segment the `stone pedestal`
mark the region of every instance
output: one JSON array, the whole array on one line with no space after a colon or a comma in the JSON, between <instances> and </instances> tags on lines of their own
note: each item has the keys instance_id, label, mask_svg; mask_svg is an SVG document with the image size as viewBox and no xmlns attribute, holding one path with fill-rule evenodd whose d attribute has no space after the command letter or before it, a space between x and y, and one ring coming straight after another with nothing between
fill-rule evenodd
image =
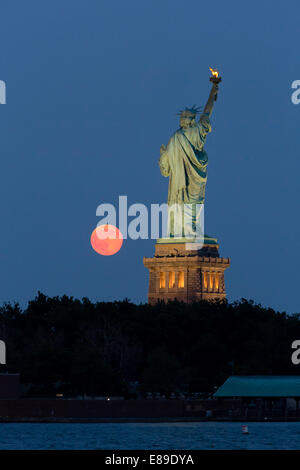
<instances>
[{"instance_id":1,"label":"stone pedestal","mask_svg":"<svg viewBox=\"0 0 300 470\"><path fill-rule=\"evenodd\" d=\"M230 266L230 262L229 258L221 258L219 255L219 247L217 239L205 236L204 243L202 247L198 249L190 249L192 245L186 239L158 239L155 248L155 254L153 258L144 258L144 266L149 269L149 280L148 303L154 304L161 300L167 301L176 299L184 302L189 303L201 300L209 300L222 299L226 298L225 284L224 279L224 270Z\"/></svg>"}]
</instances>

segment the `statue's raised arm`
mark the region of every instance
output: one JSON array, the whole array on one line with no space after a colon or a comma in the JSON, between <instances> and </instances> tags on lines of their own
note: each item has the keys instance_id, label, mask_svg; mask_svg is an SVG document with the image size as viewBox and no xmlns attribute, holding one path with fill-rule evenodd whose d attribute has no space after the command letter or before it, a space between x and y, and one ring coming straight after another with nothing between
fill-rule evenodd
<instances>
[{"instance_id":1,"label":"statue's raised arm","mask_svg":"<svg viewBox=\"0 0 300 470\"><path fill-rule=\"evenodd\" d=\"M213 82L209 97L205 106L204 111L203 109L203 114L208 114L208 116L211 116L213 108L214 103L216 99L216 97L218 93L219 87L218 83ZM200 118L201 120L201 115Z\"/></svg>"}]
</instances>

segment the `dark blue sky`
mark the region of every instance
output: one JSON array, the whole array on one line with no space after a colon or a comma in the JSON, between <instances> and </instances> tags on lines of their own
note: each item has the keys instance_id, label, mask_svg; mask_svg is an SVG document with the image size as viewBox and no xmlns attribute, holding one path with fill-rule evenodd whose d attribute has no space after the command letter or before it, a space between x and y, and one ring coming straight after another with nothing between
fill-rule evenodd
<instances>
[{"instance_id":1,"label":"dark blue sky","mask_svg":"<svg viewBox=\"0 0 300 470\"><path fill-rule=\"evenodd\" d=\"M299 2L241 1L185 2L176 0L150 1L53 0L49 1L20 0L1 4L0 55L0 79L7 83L7 104L0 106L1 163L0 302L16 300L24 304L40 290L49 296L65 294L97 300L112 300L127 297L136 302L146 301L148 274L141 259L154 253L154 240L125 241L120 252L112 257L101 257L91 249L89 238L97 223L96 208L102 202L117 203L119 195L127 195L129 204L139 202L148 204L166 202L168 181L160 175L158 164L160 144L165 144L178 125L177 111L185 106L205 104L209 91L209 66L217 66L224 77L212 119L213 131L208 137L206 147L209 159L205 214L205 231L219 239L221 255L231 258L231 266L225 275L229 300L251 298L265 305L290 312L300 311L299 284L299 196L300 146L299 131L300 107L291 103L291 82L300 78L299 53Z\"/></svg>"}]
</instances>

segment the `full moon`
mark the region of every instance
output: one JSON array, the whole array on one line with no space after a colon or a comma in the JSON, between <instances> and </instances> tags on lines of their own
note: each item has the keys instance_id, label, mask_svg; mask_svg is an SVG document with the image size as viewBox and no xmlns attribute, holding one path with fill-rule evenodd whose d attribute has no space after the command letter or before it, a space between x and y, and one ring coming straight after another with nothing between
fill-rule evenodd
<instances>
[{"instance_id":1,"label":"full moon","mask_svg":"<svg viewBox=\"0 0 300 470\"><path fill-rule=\"evenodd\" d=\"M112 225L106 224L97 227L92 233L91 238L91 244L93 249L98 253L105 256L109 256L117 253L120 249L123 243L123 237L121 231L116 227Z\"/></svg>"}]
</instances>

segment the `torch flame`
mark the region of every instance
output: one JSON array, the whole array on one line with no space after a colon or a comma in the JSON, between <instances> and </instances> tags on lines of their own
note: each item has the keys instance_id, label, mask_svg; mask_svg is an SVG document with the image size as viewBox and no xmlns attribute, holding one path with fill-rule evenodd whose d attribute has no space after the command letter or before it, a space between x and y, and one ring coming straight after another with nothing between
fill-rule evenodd
<instances>
[{"instance_id":1,"label":"torch flame","mask_svg":"<svg viewBox=\"0 0 300 470\"><path fill-rule=\"evenodd\" d=\"M217 69L213 69L209 67L210 70L212 74L212 76L217 78L219 75L219 71L218 73Z\"/></svg>"}]
</instances>

